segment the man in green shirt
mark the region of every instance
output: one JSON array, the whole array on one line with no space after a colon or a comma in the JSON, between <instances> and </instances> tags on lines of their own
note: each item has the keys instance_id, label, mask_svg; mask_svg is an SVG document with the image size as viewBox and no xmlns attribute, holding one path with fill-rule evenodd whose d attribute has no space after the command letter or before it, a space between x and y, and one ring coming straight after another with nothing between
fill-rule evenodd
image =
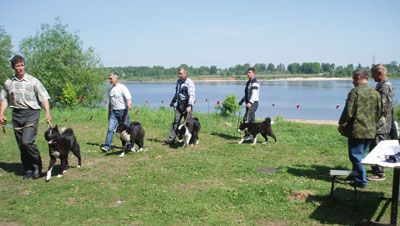
<instances>
[{"instance_id":1,"label":"man in green shirt","mask_svg":"<svg viewBox=\"0 0 400 226\"><path fill-rule=\"evenodd\" d=\"M346 101L346 105L340 117L338 131L344 136L348 137L348 144L349 158L352 163L352 170L357 172L358 176L355 178L356 186L363 188L367 187L366 168L361 164L361 160L365 157L366 151L375 137L376 131L376 125L381 113L381 98L379 93L374 89L368 85L368 72L364 70L357 70L353 72L353 84L355 87L349 93Z\"/></svg>"},{"instance_id":2,"label":"man in green shirt","mask_svg":"<svg viewBox=\"0 0 400 226\"><path fill-rule=\"evenodd\" d=\"M391 129L393 121L393 117L392 113L393 111L392 107L394 94L394 91L391 83L387 77L387 68L383 64L379 64L372 67L371 71L372 77L377 84L375 89L381 94L382 102L382 114L377 123L376 130L376 135L375 139L370 146L370 150L376 147L379 142L386 139L386 137L390 137ZM371 181L380 181L385 180L385 168L377 165L371 167L372 169L372 175L366 178Z\"/></svg>"}]
</instances>

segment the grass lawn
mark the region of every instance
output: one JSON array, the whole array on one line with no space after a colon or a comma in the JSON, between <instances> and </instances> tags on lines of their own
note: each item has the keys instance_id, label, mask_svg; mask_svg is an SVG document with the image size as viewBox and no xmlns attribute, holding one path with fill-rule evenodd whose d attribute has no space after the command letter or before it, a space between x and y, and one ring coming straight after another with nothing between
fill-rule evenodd
<instances>
[{"instance_id":1,"label":"grass lawn","mask_svg":"<svg viewBox=\"0 0 400 226\"><path fill-rule=\"evenodd\" d=\"M146 131L145 148L148 152L126 154L123 158L119 157L121 146L120 138L114 137L112 152L102 153L99 148L104 142L107 128L107 113L105 109L82 109L72 110L52 109L53 125L73 128L81 148L83 168L76 168L77 160L71 153L69 162L71 167L62 179L56 177L60 163L58 159L50 182L46 184L44 176L37 180L22 180L23 174L19 151L11 128L6 128L6 133L0 135L0 223L7 225L239 225L357 225L364 219L378 219L388 224L390 216L390 206L380 215L387 202L378 200L384 194L390 197L393 171L387 169L387 180L382 182L370 182L368 188L358 192L360 200L358 208L354 200L352 187L344 183L336 183L336 203L329 200L330 184L329 170L333 168L351 170L351 165L348 159L346 138L339 135L336 126L300 124L278 120L272 125L279 143L275 144L271 138L268 144L262 145L263 138L259 136L257 145L253 147L248 143L238 145L237 118L226 119L215 115L198 114L202 127L199 145L184 149L179 145L167 146L161 141L167 137L174 114L172 110L141 107L131 110L131 118L141 123ZM47 144L44 139L45 123L42 112L37 141L42 156L44 171L48 168L49 160ZM6 115L11 123L11 112L8 108ZM227 121L232 127L223 126Z\"/></svg>"}]
</instances>

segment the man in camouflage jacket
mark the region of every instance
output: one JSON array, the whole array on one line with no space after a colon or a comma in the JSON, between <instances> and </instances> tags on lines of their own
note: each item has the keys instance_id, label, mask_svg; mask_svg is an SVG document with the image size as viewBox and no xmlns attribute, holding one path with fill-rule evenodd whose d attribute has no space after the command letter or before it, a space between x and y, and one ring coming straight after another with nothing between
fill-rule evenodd
<instances>
[{"instance_id":1,"label":"man in camouflage jacket","mask_svg":"<svg viewBox=\"0 0 400 226\"><path fill-rule=\"evenodd\" d=\"M381 109L381 98L378 92L368 85L368 73L364 70L357 70L353 72L353 84L355 87L349 93L347 98L345 107L340 118L338 130L344 136L348 137L348 146L349 158L352 163L352 170L357 172L358 174L355 179L356 185L361 188L365 188L367 185L367 181L365 167L361 164L361 160L365 157L366 151L368 147L375 137L376 131L376 123L380 117Z\"/></svg>"},{"instance_id":2,"label":"man in camouflage jacket","mask_svg":"<svg viewBox=\"0 0 400 226\"><path fill-rule=\"evenodd\" d=\"M380 141L385 140L386 137L389 136L391 130L393 118L392 111L393 98L394 94L393 88L391 83L388 79L386 75L387 71L386 67L382 64L378 64L371 69L372 77L376 83L377 81L376 90L381 94L382 102L382 114L377 123L376 130L376 135L375 140L371 143L370 150L376 147L376 146ZM368 177L368 180L375 181L381 180L385 180L385 168L380 166L376 165L371 167L372 169L372 175Z\"/></svg>"}]
</instances>

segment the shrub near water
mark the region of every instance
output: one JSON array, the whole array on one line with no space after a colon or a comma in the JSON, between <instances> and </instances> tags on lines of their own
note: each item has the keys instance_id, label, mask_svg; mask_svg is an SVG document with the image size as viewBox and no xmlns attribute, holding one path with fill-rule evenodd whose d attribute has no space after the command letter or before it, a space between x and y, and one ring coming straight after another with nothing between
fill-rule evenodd
<instances>
[{"instance_id":1,"label":"shrub near water","mask_svg":"<svg viewBox=\"0 0 400 226\"><path fill-rule=\"evenodd\" d=\"M219 105L216 106L216 109L221 111L221 115L224 116L232 117L237 112L239 112L240 108L238 104L237 97L233 94L229 95L228 95L224 101L222 103L222 107Z\"/></svg>"},{"instance_id":2,"label":"shrub near water","mask_svg":"<svg viewBox=\"0 0 400 226\"><path fill-rule=\"evenodd\" d=\"M237 118L224 118L218 115L193 113L199 117L202 126L199 145L184 149L179 145L165 146L162 141L167 137L175 112L168 108L152 109L145 107L134 107L130 114L131 120L140 122L146 131L144 147L148 152L126 154L124 158L120 158L121 142L117 136L113 141L113 150L108 153L101 152L99 146L104 142L107 129L107 112L106 108L94 109L79 108L75 110L63 109L52 109L53 125L73 128L81 148L83 168L76 168L77 160L73 156L68 160L71 167L65 175L46 184L44 177L38 180L22 180L22 167L13 132L9 127L0 139L0 221L12 225L197 225L298 225L355 225L363 219L374 219L384 203L378 203L382 191L387 195L391 194L392 171L388 169L386 181L369 184L369 188L360 192L360 208L355 208L352 187L337 182L335 195L339 203L328 202L331 178L327 176L331 168L352 170L347 153L347 140L338 134L336 126L299 124L280 120L272 125L279 142L263 145L261 136L255 148L248 143L238 145L239 135L235 128L222 126L227 122L236 125ZM46 126L42 111L36 143L42 155L44 170L49 164L48 146L43 136ZM390 213L386 210L380 222L388 222ZM11 110L6 110L6 116L11 122ZM59 171L59 160L53 172Z\"/></svg>"}]
</instances>

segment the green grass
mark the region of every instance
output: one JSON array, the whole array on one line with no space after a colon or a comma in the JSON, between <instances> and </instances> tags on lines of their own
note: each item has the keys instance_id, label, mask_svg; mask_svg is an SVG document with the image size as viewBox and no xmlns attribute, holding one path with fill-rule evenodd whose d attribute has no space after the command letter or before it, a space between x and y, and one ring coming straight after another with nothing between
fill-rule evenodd
<instances>
[{"instance_id":1,"label":"green grass","mask_svg":"<svg viewBox=\"0 0 400 226\"><path fill-rule=\"evenodd\" d=\"M392 170L388 170L386 182L369 182L369 187L359 193L361 199L358 209L354 203L352 187L337 182L335 195L339 203L329 201L330 184L329 169L351 169L347 151L347 140L338 134L336 126L300 124L277 120L273 127L279 143L275 144L272 138L268 144L262 145L263 138L259 137L257 145L253 147L248 143L238 145L239 135L236 131L237 118L226 119L213 114L198 114L202 126L199 145L185 149L180 146L166 146L161 141L167 137L174 112L164 108L154 110L142 107L131 110L131 117L143 125L146 131L145 148L149 151L141 153L129 153L123 158L119 157L121 145L119 138L114 137L112 153L102 153L98 147L104 142L107 128L107 113L105 109L82 109L72 110L52 109L53 125L73 128L81 147L83 165L81 169L75 167L77 163L75 156L70 159L71 168L61 179L54 176L59 169L59 160L50 182L46 183L44 178L37 180L22 180L22 165L12 129L7 128L7 134L1 134L0 143L0 222L29 225L238 225L356 225L364 219L375 219L384 205L379 199L379 195L391 196ZM44 170L49 165L48 147L43 135L46 128L43 111L36 142L42 154ZM389 208L384 212L381 222L389 222L390 212ZM6 115L11 123L11 113L8 109ZM269 173L269 168L276 168L277 172ZM225 122L231 123L233 127L224 127ZM132 117L137 109L137 115Z\"/></svg>"}]
</instances>

